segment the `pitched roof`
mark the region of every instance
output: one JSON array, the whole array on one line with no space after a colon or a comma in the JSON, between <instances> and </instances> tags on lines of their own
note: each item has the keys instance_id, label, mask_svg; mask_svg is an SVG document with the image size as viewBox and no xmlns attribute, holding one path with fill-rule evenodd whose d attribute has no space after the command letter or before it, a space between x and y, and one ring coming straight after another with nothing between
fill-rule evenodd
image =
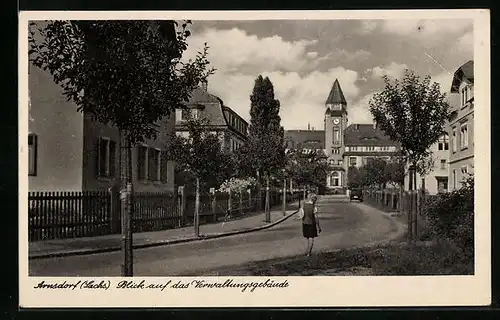
<instances>
[{"instance_id":1,"label":"pitched roof","mask_svg":"<svg viewBox=\"0 0 500 320\"><path fill-rule=\"evenodd\" d=\"M284 132L284 139L287 144L287 148L292 149L325 149L325 130L288 130Z\"/></svg>"},{"instance_id":2,"label":"pitched roof","mask_svg":"<svg viewBox=\"0 0 500 320\"><path fill-rule=\"evenodd\" d=\"M453 93L457 93L461 82L463 82L465 78L466 79L471 82L473 83L474 81L474 64L473 60L470 60L457 69L454 74L450 91Z\"/></svg>"},{"instance_id":3,"label":"pitched roof","mask_svg":"<svg viewBox=\"0 0 500 320\"><path fill-rule=\"evenodd\" d=\"M333 85L325 104L347 104L346 100L343 93L339 83L338 79L336 79Z\"/></svg>"},{"instance_id":4,"label":"pitched roof","mask_svg":"<svg viewBox=\"0 0 500 320\"><path fill-rule=\"evenodd\" d=\"M374 128L373 124L351 124L346 128L344 138L344 144L347 146L351 145L356 146L397 146L397 143L393 141L387 136L378 128Z\"/></svg>"},{"instance_id":5,"label":"pitched roof","mask_svg":"<svg viewBox=\"0 0 500 320\"><path fill-rule=\"evenodd\" d=\"M186 103L189 105L195 104L212 103L218 103L223 104L221 99L216 96L211 94L206 91L201 87L198 87L192 91L191 94L189 101Z\"/></svg>"}]
</instances>

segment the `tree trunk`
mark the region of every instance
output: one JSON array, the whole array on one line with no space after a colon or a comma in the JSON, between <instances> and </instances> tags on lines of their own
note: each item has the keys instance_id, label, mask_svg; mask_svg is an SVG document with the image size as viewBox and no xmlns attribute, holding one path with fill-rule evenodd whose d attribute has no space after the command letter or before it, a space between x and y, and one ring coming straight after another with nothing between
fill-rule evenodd
<instances>
[{"instance_id":1,"label":"tree trunk","mask_svg":"<svg viewBox=\"0 0 500 320\"><path fill-rule=\"evenodd\" d=\"M200 177L196 176L196 188L195 203L194 222L194 227L195 237L197 238L200 236L199 215L200 193L199 188L200 190L200 185L199 178Z\"/></svg>"},{"instance_id":2,"label":"tree trunk","mask_svg":"<svg viewBox=\"0 0 500 320\"><path fill-rule=\"evenodd\" d=\"M269 190L270 192L269 181L269 176L270 175L266 174L266 190L265 209L265 222L269 223L271 222L270 211L270 197Z\"/></svg>"},{"instance_id":3,"label":"tree trunk","mask_svg":"<svg viewBox=\"0 0 500 320\"><path fill-rule=\"evenodd\" d=\"M256 211L259 212L261 211L262 205L262 200L261 187L260 174L259 170L256 171L257 177L257 202Z\"/></svg>"},{"instance_id":4,"label":"tree trunk","mask_svg":"<svg viewBox=\"0 0 500 320\"><path fill-rule=\"evenodd\" d=\"M126 134L124 130L120 130L120 153L119 157L120 165L120 195L121 209L122 231L121 229L122 237L122 253L123 257L122 272L122 276L127 277L133 276L133 249L132 226L132 209L133 205L132 200L133 187L132 182L132 172L131 145L130 141L126 138Z\"/></svg>"},{"instance_id":5,"label":"tree trunk","mask_svg":"<svg viewBox=\"0 0 500 320\"><path fill-rule=\"evenodd\" d=\"M282 212L284 217L286 214L286 177L283 181L283 192L282 197L283 195L282 202Z\"/></svg>"}]
</instances>

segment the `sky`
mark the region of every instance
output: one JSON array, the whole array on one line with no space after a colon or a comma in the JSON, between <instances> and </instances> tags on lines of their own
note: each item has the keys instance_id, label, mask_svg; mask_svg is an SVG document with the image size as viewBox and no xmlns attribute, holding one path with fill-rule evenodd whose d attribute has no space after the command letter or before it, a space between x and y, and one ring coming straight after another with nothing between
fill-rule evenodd
<instances>
[{"instance_id":1,"label":"sky","mask_svg":"<svg viewBox=\"0 0 500 320\"><path fill-rule=\"evenodd\" d=\"M290 20L194 21L190 28L192 34L188 39L188 50L184 53L185 59L192 58L208 43L208 59L216 71L208 80L208 91L220 97L224 103L248 121L250 106L250 96L256 79L259 75L268 76L273 84L276 98L280 100L282 124L286 130L307 129L308 125L323 131L325 101L334 82L338 78L347 101L349 123L371 123L372 119L367 105L372 95L383 88L383 74L396 79L402 77L405 69L409 69L421 76L431 75L432 81L440 83L442 92L449 94L453 72L464 63L473 59L473 21L445 19L437 20Z\"/></svg>"}]
</instances>

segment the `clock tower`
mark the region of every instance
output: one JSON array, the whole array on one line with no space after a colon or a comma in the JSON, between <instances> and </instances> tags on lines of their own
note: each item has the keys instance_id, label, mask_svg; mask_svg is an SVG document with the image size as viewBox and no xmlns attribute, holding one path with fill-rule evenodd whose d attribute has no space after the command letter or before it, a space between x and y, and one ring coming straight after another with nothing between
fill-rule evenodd
<instances>
[{"instance_id":1,"label":"clock tower","mask_svg":"<svg viewBox=\"0 0 500 320\"><path fill-rule=\"evenodd\" d=\"M327 178L327 187L330 189L339 189L345 186L346 175L343 168L344 138L344 132L347 125L347 103L338 80L336 79L332 87L328 97L325 103L326 108L324 121L325 133L325 149L330 165L334 168L330 175Z\"/></svg>"}]
</instances>

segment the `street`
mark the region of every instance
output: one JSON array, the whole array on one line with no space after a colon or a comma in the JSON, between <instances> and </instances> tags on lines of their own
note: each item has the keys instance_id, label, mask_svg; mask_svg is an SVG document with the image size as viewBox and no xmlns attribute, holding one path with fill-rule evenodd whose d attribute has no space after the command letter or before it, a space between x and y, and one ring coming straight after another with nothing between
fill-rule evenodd
<instances>
[{"instance_id":1,"label":"street","mask_svg":"<svg viewBox=\"0 0 500 320\"><path fill-rule=\"evenodd\" d=\"M295 255L304 253L307 241L302 237L301 222L294 217L270 229L245 234L209 240L134 250L134 276L194 276L209 270L256 261ZM323 231L316 240L313 252L351 247L388 239L398 233L398 225L396 221L363 204L351 203L344 198L332 196L323 196L318 203L320 224ZM31 276L120 276L122 257L120 252L58 258L29 260L29 272Z\"/></svg>"}]
</instances>

